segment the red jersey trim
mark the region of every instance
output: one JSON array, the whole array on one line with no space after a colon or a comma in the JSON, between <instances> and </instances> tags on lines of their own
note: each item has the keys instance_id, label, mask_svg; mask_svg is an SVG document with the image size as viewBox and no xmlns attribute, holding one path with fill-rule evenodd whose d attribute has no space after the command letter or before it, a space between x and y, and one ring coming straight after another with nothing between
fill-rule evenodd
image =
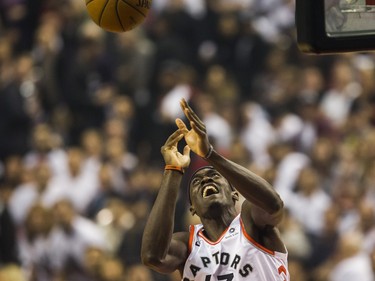
<instances>
[{"instance_id":1,"label":"red jersey trim","mask_svg":"<svg viewBox=\"0 0 375 281\"><path fill-rule=\"evenodd\" d=\"M228 229L229 229L229 225L223 232L221 236L219 237L217 241L211 241L206 237L205 237L203 233L203 229L202 229L198 231L198 235L205 240L208 244L213 245L215 245L221 242L221 241L225 235Z\"/></svg>"},{"instance_id":2,"label":"red jersey trim","mask_svg":"<svg viewBox=\"0 0 375 281\"><path fill-rule=\"evenodd\" d=\"M188 248L189 254L192 252L192 247L194 236L195 231L195 227L194 225L190 225L189 234Z\"/></svg>"},{"instance_id":3,"label":"red jersey trim","mask_svg":"<svg viewBox=\"0 0 375 281\"><path fill-rule=\"evenodd\" d=\"M276 253L272 250L268 249L257 242L246 232L245 227L243 223L242 218L240 218L240 222L242 231L244 235L247 239L251 243L258 248L263 251L269 254L274 256L275 254Z\"/></svg>"}]
</instances>

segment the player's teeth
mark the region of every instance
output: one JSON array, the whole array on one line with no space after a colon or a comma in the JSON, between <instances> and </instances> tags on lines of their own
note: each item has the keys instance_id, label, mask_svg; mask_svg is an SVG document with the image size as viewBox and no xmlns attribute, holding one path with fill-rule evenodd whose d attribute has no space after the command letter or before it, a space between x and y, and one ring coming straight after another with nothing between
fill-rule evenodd
<instances>
[{"instance_id":1,"label":"player's teeth","mask_svg":"<svg viewBox=\"0 0 375 281\"><path fill-rule=\"evenodd\" d=\"M203 196L206 197L209 190L214 190L212 191L217 192L217 189L215 187L211 186L207 186L207 188L206 186L203 192Z\"/></svg>"}]
</instances>

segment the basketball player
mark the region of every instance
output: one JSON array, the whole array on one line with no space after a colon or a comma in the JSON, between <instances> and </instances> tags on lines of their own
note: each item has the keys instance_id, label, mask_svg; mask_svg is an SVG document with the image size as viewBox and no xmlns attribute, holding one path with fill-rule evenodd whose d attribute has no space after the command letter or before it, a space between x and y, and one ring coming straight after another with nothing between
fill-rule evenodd
<instances>
[{"instance_id":1,"label":"basketball player","mask_svg":"<svg viewBox=\"0 0 375 281\"><path fill-rule=\"evenodd\" d=\"M175 120L178 128L167 140L161 150L166 165L159 193L152 209L144 232L142 244L142 259L145 264L158 272L167 274L179 269L183 281L197 280L201 281L232 280L271 281L290 281L287 265L287 251L280 237L276 226L282 218L283 210L283 202L273 188L263 179L241 166L227 159L215 151L209 142L204 124L186 102L182 99L181 107L190 123L190 131L181 119ZM190 150L207 160L211 166L200 168L192 176L189 185L190 210L193 215L199 216L202 224L191 226L189 232L173 233L174 214L180 186L184 171L190 164ZM246 198L242 205L240 214L236 213L235 203L239 198L239 192ZM181 154L177 148L177 144L184 137L187 144Z\"/></svg>"}]
</instances>

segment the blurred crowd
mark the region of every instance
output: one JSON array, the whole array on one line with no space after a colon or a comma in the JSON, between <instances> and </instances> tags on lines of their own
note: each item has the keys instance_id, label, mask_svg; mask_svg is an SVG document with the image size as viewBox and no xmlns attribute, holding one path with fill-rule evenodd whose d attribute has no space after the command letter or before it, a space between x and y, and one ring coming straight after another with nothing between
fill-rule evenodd
<instances>
[{"instance_id":1,"label":"blurred crowd","mask_svg":"<svg viewBox=\"0 0 375 281\"><path fill-rule=\"evenodd\" d=\"M0 281L179 281L179 275L162 276L142 266L140 259L140 245L144 225L159 186L164 166L159 150L169 134L175 130L175 117L183 118L178 101L184 97L204 120L215 149L267 179L283 197L286 213L280 231L289 251L289 267L292 281L375 281L375 54L361 53L314 56L302 54L296 46L293 0L153 0L152 9L143 24L129 32L117 34L103 31L89 19L83 0L0 0ZM186 230L188 225L197 221L188 214L186 192L181 192L176 215L175 231ZM205 163L192 154L192 163L185 177L185 183L194 169Z\"/></svg>"}]
</instances>

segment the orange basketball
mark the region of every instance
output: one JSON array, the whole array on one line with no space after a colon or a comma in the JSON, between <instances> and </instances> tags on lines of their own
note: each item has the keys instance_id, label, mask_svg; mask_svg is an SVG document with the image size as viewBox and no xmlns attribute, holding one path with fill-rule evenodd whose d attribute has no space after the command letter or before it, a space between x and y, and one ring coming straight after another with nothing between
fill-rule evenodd
<instances>
[{"instance_id":1,"label":"orange basketball","mask_svg":"<svg viewBox=\"0 0 375 281\"><path fill-rule=\"evenodd\" d=\"M113 32L123 32L128 31L134 28L140 24L144 21L149 11L151 6L152 0L86 0L86 6L89 14L93 21L105 30Z\"/></svg>"}]
</instances>

